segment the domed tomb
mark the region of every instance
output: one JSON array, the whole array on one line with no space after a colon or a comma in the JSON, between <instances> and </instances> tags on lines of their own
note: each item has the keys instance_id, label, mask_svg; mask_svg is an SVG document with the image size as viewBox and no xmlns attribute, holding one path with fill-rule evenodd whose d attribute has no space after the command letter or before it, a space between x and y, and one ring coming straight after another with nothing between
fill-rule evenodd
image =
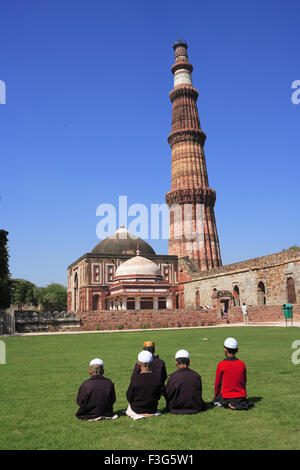
<instances>
[{"instance_id":1,"label":"domed tomb","mask_svg":"<svg viewBox=\"0 0 300 470\"><path fill-rule=\"evenodd\" d=\"M122 263L117 269L114 278L114 280L128 279L133 278L146 278L156 280L162 280L160 269L158 265L152 261L138 254L138 255Z\"/></svg>"},{"instance_id":2,"label":"domed tomb","mask_svg":"<svg viewBox=\"0 0 300 470\"><path fill-rule=\"evenodd\" d=\"M135 254L138 246L141 255L154 255L156 254L152 247L148 243L132 234L122 225L114 234L107 238L103 240L95 246L91 253L100 254Z\"/></svg>"}]
</instances>

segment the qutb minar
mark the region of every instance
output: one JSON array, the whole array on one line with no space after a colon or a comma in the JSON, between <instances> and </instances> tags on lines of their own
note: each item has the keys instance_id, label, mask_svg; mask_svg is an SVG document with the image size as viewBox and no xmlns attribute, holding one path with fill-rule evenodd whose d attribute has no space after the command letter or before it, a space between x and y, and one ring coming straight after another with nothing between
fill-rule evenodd
<instances>
[{"instance_id":1,"label":"qutb minar","mask_svg":"<svg viewBox=\"0 0 300 470\"><path fill-rule=\"evenodd\" d=\"M180 39L173 47L175 51L175 62L171 70L174 76L174 88L170 93L170 99L172 103L172 130L168 138L172 151L171 176L171 189L166 196L166 201L170 209L170 227L169 254L178 256L180 258L188 256L201 271L218 267L222 265L214 211L216 196L215 191L209 187L204 148L206 136L201 129L197 106L198 91L193 87L191 76L194 67L188 61L187 44Z\"/></svg>"}]
</instances>

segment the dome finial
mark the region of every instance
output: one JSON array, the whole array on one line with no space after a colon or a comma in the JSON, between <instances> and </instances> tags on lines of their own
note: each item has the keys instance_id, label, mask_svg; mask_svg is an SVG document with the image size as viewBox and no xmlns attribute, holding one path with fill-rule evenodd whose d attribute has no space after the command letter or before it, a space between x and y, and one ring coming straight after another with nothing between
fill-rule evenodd
<instances>
[{"instance_id":1,"label":"dome finial","mask_svg":"<svg viewBox=\"0 0 300 470\"><path fill-rule=\"evenodd\" d=\"M140 254L140 248L138 243L136 251L136 256L139 256Z\"/></svg>"}]
</instances>

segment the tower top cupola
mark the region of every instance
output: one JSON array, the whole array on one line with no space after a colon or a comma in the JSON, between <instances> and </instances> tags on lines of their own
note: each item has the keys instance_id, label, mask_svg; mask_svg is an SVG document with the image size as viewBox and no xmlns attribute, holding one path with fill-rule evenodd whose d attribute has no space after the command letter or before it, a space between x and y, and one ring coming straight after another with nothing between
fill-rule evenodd
<instances>
[{"instance_id":1,"label":"tower top cupola","mask_svg":"<svg viewBox=\"0 0 300 470\"><path fill-rule=\"evenodd\" d=\"M174 76L174 88L180 85L192 85L191 74L193 70L193 66L188 61L188 57L187 50L188 46L186 42L181 40L179 37L179 40L173 44L173 48L175 52L175 62L171 70Z\"/></svg>"}]
</instances>

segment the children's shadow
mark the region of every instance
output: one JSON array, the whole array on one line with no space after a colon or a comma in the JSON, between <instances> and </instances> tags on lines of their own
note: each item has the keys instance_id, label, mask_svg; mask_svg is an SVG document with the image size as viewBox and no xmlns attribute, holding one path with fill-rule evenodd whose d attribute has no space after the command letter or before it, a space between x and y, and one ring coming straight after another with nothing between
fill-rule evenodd
<instances>
[{"instance_id":1,"label":"children's shadow","mask_svg":"<svg viewBox=\"0 0 300 470\"><path fill-rule=\"evenodd\" d=\"M253 402L251 403L256 403L261 401L263 398L261 397L249 397L249 401Z\"/></svg>"},{"instance_id":2,"label":"children's shadow","mask_svg":"<svg viewBox=\"0 0 300 470\"><path fill-rule=\"evenodd\" d=\"M252 403L252 407L257 403L261 401L264 398L260 397L247 397L251 405ZM212 402L206 402L206 410L216 409L214 408L218 407Z\"/></svg>"}]
</instances>

